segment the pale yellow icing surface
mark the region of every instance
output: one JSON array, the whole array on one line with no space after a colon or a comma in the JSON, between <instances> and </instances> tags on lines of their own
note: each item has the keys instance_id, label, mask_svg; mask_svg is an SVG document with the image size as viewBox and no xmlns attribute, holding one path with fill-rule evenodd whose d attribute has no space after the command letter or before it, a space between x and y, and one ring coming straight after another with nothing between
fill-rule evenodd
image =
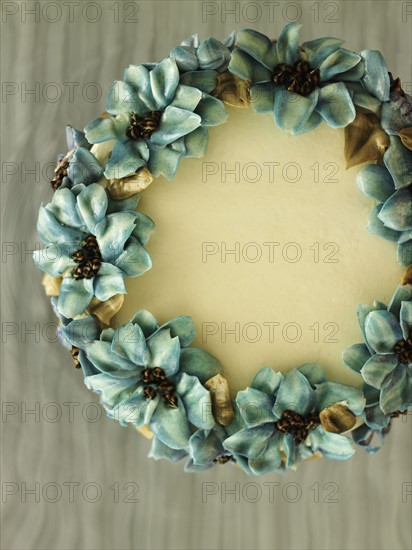
<instances>
[{"instance_id":1,"label":"pale yellow icing surface","mask_svg":"<svg viewBox=\"0 0 412 550\"><path fill-rule=\"evenodd\" d=\"M229 120L225 125L211 129L207 155L202 159L183 159L172 182L158 177L142 194L139 209L154 219L157 227L147 246L153 261L153 268L141 277L126 280L127 293L124 305L115 321L125 323L138 309L147 309L162 323L177 315L193 316L198 332L195 344L206 349L220 360L233 394L249 384L254 374L264 365L285 372L305 362L318 362L325 366L329 379L358 386L360 379L342 364L341 355L344 348L363 340L355 315L358 303L371 303L375 300L388 301L401 277L402 269L397 265L395 245L370 234L366 229L367 216L374 203L362 194L354 181L359 167L345 171L343 130L333 130L324 124L308 134L291 136L276 128L271 115L258 115L250 109L229 108Z\"/></svg>"}]
</instances>

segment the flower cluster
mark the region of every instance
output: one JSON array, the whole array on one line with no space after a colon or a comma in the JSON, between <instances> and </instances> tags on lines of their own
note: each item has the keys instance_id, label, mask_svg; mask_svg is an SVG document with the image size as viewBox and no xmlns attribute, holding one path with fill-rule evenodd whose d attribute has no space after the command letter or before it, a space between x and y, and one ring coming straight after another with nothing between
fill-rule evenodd
<instances>
[{"instance_id":1,"label":"flower cluster","mask_svg":"<svg viewBox=\"0 0 412 550\"><path fill-rule=\"evenodd\" d=\"M87 359L93 367L93 372L85 378L85 383L88 388L101 394L102 403L107 410L109 416L119 421L123 425L132 424L136 427L148 426L162 444L174 450L186 450L192 433L197 429L210 430L215 424L209 391L201 384L219 372L220 364L208 353L202 349L188 347L193 341L195 334L194 324L190 317L178 317L159 327L155 318L146 311L139 311L130 322L115 329L110 328L101 332L100 339L87 346Z\"/></svg>"}]
</instances>

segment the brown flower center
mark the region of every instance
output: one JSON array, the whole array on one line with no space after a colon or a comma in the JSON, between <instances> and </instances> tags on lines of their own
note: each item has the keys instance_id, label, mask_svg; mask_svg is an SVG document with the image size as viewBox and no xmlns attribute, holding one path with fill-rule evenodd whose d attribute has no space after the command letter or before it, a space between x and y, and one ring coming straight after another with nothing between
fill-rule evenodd
<instances>
[{"instance_id":1,"label":"brown flower center","mask_svg":"<svg viewBox=\"0 0 412 550\"><path fill-rule=\"evenodd\" d=\"M225 464L229 462L236 462L235 458L232 455L228 454L223 454L213 459L213 462L220 465Z\"/></svg>"},{"instance_id":2,"label":"brown flower center","mask_svg":"<svg viewBox=\"0 0 412 550\"><path fill-rule=\"evenodd\" d=\"M78 357L79 353L79 348L72 346L71 351L71 353L75 367L78 369L82 368L81 367Z\"/></svg>"},{"instance_id":3,"label":"brown flower center","mask_svg":"<svg viewBox=\"0 0 412 550\"><path fill-rule=\"evenodd\" d=\"M64 177L67 177L69 164L69 158L65 157L58 162L54 171L54 176L50 183L53 191L56 191L61 185L63 181Z\"/></svg>"},{"instance_id":4,"label":"brown flower center","mask_svg":"<svg viewBox=\"0 0 412 550\"><path fill-rule=\"evenodd\" d=\"M412 334L410 334L407 340L402 340L397 343L394 348L394 352L398 355L399 361L404 364L412 363Z\"/></svg>"},{"instance_id":5,"label":"brown flower center","mask_svg":"<svg viewBox=\"0 0 412 550\"><path fill-rule=\"evenodd\" d=\"M145 385L143 389L143 394L146 399L155 399L158 393L161 395L170 408L178 408L178 400L175 394L175 386L167 378L163 369L157 367L152 369L148 368L144 369L142 375L141 380Z\"/></svg>"},{"instance_id":6,"label":"brown flower center","mask_svg":"<svg viewBox=\"0 0 412 550\"><path fill-rule=\"evenodd\" d=\"M319 415L314 413L304 417L293 411L286 410L281 418L276 423L276 428L280 431L286 434L293 434L296 442L299 443L303 442L309 434L309 431L317 427L320 423Z\"/></svg>"},{"instance_id":7,"label":"brown flower center","mask_svg":"<svg viewBox=\"0 0 412 550\"><path fill-rule=\"evenodd\" d=\"M276 85L283 86L289 91L304 96L308 96L312 91L316 89L320 81L320 69L312 68L307 61L299 59L295 62L293 66L284 63L276 65L273 72L273 81Z\"/></svg>"},{"instance_id":8,"label":"brown flower center","mask_svg":"<svg viewBox=\"0 0 412 550\"><path fill-rule=\"evenodd\" d=\"M72 259L79 265L74 268L72 274L73 278L77 280L84 279L90 279L94 277L101 267L102 257L95 235L89 235L81 242L81 248L77 250L72 254Z\"/></svg>"},{"instance_id":9,"label":"brown flower center","mask_svg":"<svg viewBox=\"0 0 412 550\"><path fill-rule=\"evenodd\" d=\"M391 72L389 72L390 84L390 93L394 92L398 93L401 97L405 97L405 93L403 90L401 86L401 82L399 77L395 79L393 76Z\"/></svg>"},{"instance_id":10,"label":"brown flower center","mask_svg":"<svg viewBox=\"0 0 412 550\"><path fill-rule=\"evenodd\" d=\"M141 116L135 113L132 113L130 119L130 124L126 132L126 134L130 139L137 140L141 138L146 139L150 138L151 134L158 128L162 114L162 111L151 111L143 116Z\"/></svg>"}]
</instances>

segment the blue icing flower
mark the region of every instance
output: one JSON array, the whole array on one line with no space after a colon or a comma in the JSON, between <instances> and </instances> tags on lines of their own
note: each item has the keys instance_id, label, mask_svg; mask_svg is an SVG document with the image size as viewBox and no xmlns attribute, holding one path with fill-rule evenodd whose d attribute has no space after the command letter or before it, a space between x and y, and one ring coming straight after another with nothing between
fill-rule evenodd
<instances>
[{"instance_id":1,"label":"blue icing flower","mask_svg":"<svg viewBox=\"0 0 412 550\"><path fill-rule=\"evenodd\" d=\"M82 314L90 304L94 296L103 302L118 293L125 293L124 276L139 276L151 268L151 259L144 246L154 228L154 222L142 213L134 211L138 199L123 201L110 201L104 188L98 184L85 185L79 184L70 189L66 188L57 190L49 204L41 207L37 224L37 230L46 247L34 252L34 261L39 268L53 277L63 277L58 297L57 308L61 314L70 319Z\"/></svg>"},{"instance_id":2,"label":"blue icing flower","mask_svg":"<svg viewBox=\"0 0 412 550\"><path fill-rule=\"evenodd\" d=\"M240 31L236 37L236 47L232 53L229 70L239 77L251 83L250 93L252 106L257 113L274 113L275 122L278 127L293 134L299 134L312 130L323 120L330 126L336 128L344 127L354 120L356 113L351 96L344 81L358 80L363 76L364 67L361 56L340 47L343 41L332 38L323 38L304 43L299 49L299 33L301 25L292 23L285 26L276 42L272 42L268 37L256 31L248 29Z\"/></svg>"},{"instance_id":3,"label":"blue icing flower","mask_svg":"<svg viewBox=\"0 0 412 550\"><path fill-rule=\"evenodd\" d=\"M89 150L91 146L87 141L84 133L79 131L68 125L66 127L66 138L69 152L65 155L60 155L57 164L51 184L54 191L60 188L70 188L78 184L88 185L98 181L103 175L103 169L99 162Z\"/></svg>"},{"instance_id":4,"label":"blue icing flower","mask_svg":"<svg viewBox=\"0 0 412 550\"><path fill-rule=\"evenodd\" d=\"M88 359L99 373L85 378L85 382L88 388L101 394L102 402L111 417L116 419L123 425L130 423L137 427L148 425L158 440L164 445L174 450L187 449L192 432L198 428L206 430L212 429L215 423L212 412L210 394L201 383L215 375L220 369L219 362L202 349L188 347L193 341L195 334L194 325L190 317L178 317L159 327L154 317L146 311L140 311L126 324L115 329L107 329L102 332L100 340L88 346L86 351Z\"/></svg>"},{"instance_id":5,"label":"blue icing flower","mask_svg":"<svg viewBox=\"0 0 412 550\"><path fill-rule=\"evenodd\" d=\"M216 87L217 79L217 75L227 69L234 43L236 34L232 33L221 42L212 36L200 42L197 34L193 35L179 45L170 51L170 57L175 60L181 75L180 82L183 84L196 87L204 92L209 93Z\"/></svg>"},{"instance_id":6,"label":"blue icing flower","mask_svg":"<svg viewBox=\"0 0 412 550\"><path fill-rule=\"evenodd\" d=\"M391 135L391 144L383 158L385 166L371 164L364 167L357 173L357 183L364 194L380 203L371 211L368 221L368 227L369 231L385 239L398 243L398 261L405 267L412 263L412 203L411 170L412 154L402 144L399 138Z\"/></svg>"},{"instance_id":7,"label":"blue icing flower","mask_svg":"<svg viewBox=\"0 0 412 550\"><path fill-rule=\"evenodd\" d=\"M208 136L207 126L213 126L225 122L227 114L222 102L194 87L181 84L178 67L173 59L167 58L157 64L150 71L145 65L132 65L125 70L124 81L118 81L113 84L108 95L106 109L110 116L96 119L88 124L85 129L86 137L92 144L112 140L116 142L104 172L108 179L115 178L120 179L134 173L143 166L147 166L154 176L163 175L170 179L174 177L180 159L184 156L202 157L206 151Z\"/></svg>"},{"instance_id":8,"label":"blue icing flower","mask_svg":"<svg viewBox=\"0 0 412 550\"><path fill-rule=\"evenodd\" d=\"M284 375L275 372L269 368L262 368L254 378L250 387L238 393L236 400L238 410L246 426L232 435L224 441L223 446L228 451L244 457L252 474L261 475L286 468L296 468L301 461L313 455L315 451L320 451L325 457L337 460L349 459L355 451L352 441L343 435L327 432L320 423L319 412L335 403L343 403L356 415L361 414L364 408L365 400L361 391L338 383L326 382L324 370L318 365L306 364Z\"/></svg>"},{"instance_id":9,"label":"blue icing flower","mask_svg":"<svg viewBox=\"0 0 412 550\"><path fill-rule=\"evenodd\" d=\"M373 306L362 305L358 307L358 319L364 338L365 343L355 344L343 352L343 361L345 365L362 376L366 384L364 390L367 401L364 416L367 426L375 430L380 430L387 427L392 416L396 416L412 406L412 285L399 285L388 306L377 301Z\"/></svg>"}]
</instances>

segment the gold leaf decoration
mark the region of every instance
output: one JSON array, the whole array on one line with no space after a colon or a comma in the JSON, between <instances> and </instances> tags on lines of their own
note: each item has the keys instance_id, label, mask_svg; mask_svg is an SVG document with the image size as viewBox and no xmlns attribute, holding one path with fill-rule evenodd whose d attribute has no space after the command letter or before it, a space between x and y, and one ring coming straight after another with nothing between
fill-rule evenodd
<instances>
[{"instance_id":1,"label":"gold leaf decoration","mask_svg":"<svg viewBox=\"0 0 412 550\"><path fill-rule=\"evenodd\" d=\"M59 294L60 286L62 281L62 277L55 278L46 273L43 277L42 282L43 287L44 285L45 292L47 296L58 296Z\"/></svg>"},{"instance_id":2,"label":"gold leaf decoration","mask_svg":"<svg viewBox=\"0 0 412 550\"><path fill-rule=\"evenodd\" d=\"M108 328L111 324L111 320L118 312L122 306L124 301L124 294L117 294L103 302L94 297L92 301L86 312L96 317L103 327Z\"/></svg>"},{"instance_id":3,"label":"gold leaf decoration","mask_svg":"<svg viewBox=\"0 0 412 550\"><path fill-rule=\"evenodd\" d=\"M222 375L218 374L204 382L204 386L210 391L211 397L213 414L217 422L225 427L233 421L234 413L230 396L228 382Z\"/></svg>"},{"instance_id":4,"label":"gold leaf decoration","mask_svg":"<svg viewBox=\"0 0 412 550\"><path fill-rule=\"evenodd\" d=\"M326 431L339 434L350 430L356 423L356 417L348 408L340 404L335 404L321 411L319 415L322 426Z\"/></svg>"},{"instance_id":5,"label":"gold leaf decoration","mask_svg":"<svg viewBox=\"0 0 412 550\"><path fill-rule=\"evenodd\" d=\"M108 191L111 197L118 200L128 198L135 194L140 192L147 188L153 182L153 177L149 170L145 167L142 167L134 174L125 178L119 179L111 179L108 184Z\"/></svg>"},{"instance_id":6,"label":"gold leaf decoration","mask_svg":"<svg viewBox=\"0 0 412 550\"><path fill-rule=\"evenodd\" d=\"M345 128L345 147L344 152L347 165L346 167L350 168L365 162L370 161L377 160L382 157L389 146L389 137L382 128L379 119L372 113L366 113L358 112L354 121Z\"/></svg>"},{"instance_id":7,"label":"gold leaf decoration","mask_svg":"<svg viewBox=\"0 0 412 550\"><path fill-rule=\"evenodd\" d=\"M245 108L249 107L250 103L250 96L249 91L250 85L248 82L241 79L228 71L226 71L218 75L217 80L217 85L211 94L217 97L230 106Z\"/></svg>"},{"instance_id":8,"label":"gold leaf decoration","mask_svg":"<svg viewBox=\"0 0 412 550\"><path fill-rule=\"evenodd\" d=\"M405 128L401 130L398 134L404 146L408 148L410 150L412 150L412 127L408 127L410 128Z\"/></svg>"},{"instance_id":9,"label":"gold leaf decoration","mask_svg":"<svg viewBox=\"0 0 412 550\"><path fill-rule=\"evenodd\" d=\"M143 425L143 426L135 428L137 432L138 432L149 440L153 438L153 434L148 425Z\"/></svg>"},{"instance_id":10,"label":"gold leaf decoration","mask_svg":"<svg viewBox=\"0 0 412 550\"><path fill-rule=\"evenodd\" d=\"M402 285L412 284L412 263L411 265L407 267L403 275L401 282Z\"/></svg>"}]
</instances>

